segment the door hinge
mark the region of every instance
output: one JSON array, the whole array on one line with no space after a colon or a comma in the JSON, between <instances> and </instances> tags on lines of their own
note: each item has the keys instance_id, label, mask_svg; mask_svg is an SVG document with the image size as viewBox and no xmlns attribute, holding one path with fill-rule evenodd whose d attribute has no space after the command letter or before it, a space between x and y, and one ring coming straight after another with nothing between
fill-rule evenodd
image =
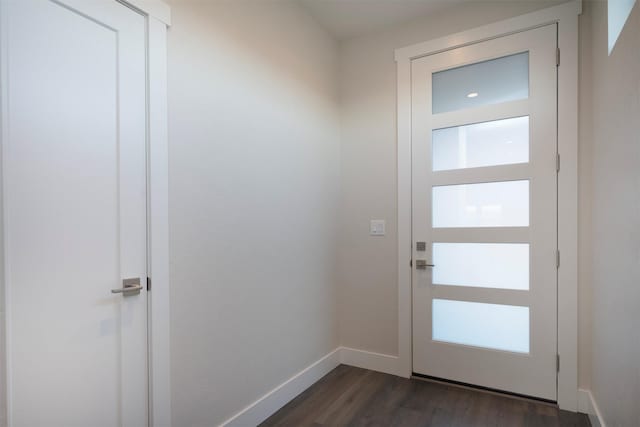
<instances>
[{"instance_id":1,"label":"door hinge","mask_svg":"<svg viewBox=\"0 0 640 427\"><path fill-rule=\"evenodd\" d=\"M411 258L409 265L410 264L411 269L412 267L412 260Z\"/></svg>"},{"instance_id":2,"label":"door hinge","mask_svg":"<svg viewBox=\"0 0 640 427\"><path fill-rule=\"evenodd\" d=\"M556 161L556 171L559 172L560 170L560 156L561 155L557 154Z\"/></svg>"},{"instance_id":3,"label":"door hinge","mask_svg":"<svg viewBox=\"0 0 640 427\"><path fill-rule=\"evenodd\" d=\"M558 46L556 53L556 65L559 66L560 66L560 49Z\"/></svg>"},{"instance_id":4,"label":"door hinge","mask_svg":"<svg viewBox=\"0 0 640 427\"><path fill-rule=\"evenodd\" d=\"M151 280L148 276L146 280L147 291L150 291L151 289Z\"/></svg>"},{"instance_id":5,"label":"door hinge","mask_svg":"<svg viewBox=\"0 0 640 427\"><path fill-rule=\"evenodd\" d=\"M560 268L560 252L561 251L557 250L557 255L556 259L557 263L557 268Z\"/></svg>"},{"instance_id":6,"label":"door hinge","mask_svg":"<svg viewBox=\"0 0 640 427\"><path fill-rule=\"evenodd\" d=\"M561 371L560 370L560 357L558 353L556 356L556 364L557 372Z\"/></svg>"}]
</instances>

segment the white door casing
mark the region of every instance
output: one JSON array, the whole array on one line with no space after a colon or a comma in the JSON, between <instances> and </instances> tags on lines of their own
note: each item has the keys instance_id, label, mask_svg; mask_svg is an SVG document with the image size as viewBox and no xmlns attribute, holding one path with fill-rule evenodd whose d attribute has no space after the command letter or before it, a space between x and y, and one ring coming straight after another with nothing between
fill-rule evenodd
<instances>
[{"instance_id":1,"label":"white door casing","mask_svg":"<svg viewBox=\"0 0 640 427\"><path fill-rule=\"evenodd\" d=\"M412 119L412 217L414 269L412 275L413 301L413 372L556 401L556 338L557 322L556 255L557 251L556 122L556 24L546 26L412 60L412 85L411 109ZM415 261L422 258L431 263L433 242L483 243L513 243L528 244L530 253L530 271L529 290L513 290L482 287L432 285L433 270L416 270ZM515 54L529 52L529 95L526 99L436 114L431 111L432 73ZM530 134L529 162L525 163L436 171L432 171L432 130L502 119L529 116ZM528 307L530 322L530 348L524 353L489 349L432 340L432 306L434 298L440 301L467 301ZM476 227L440 228L432 227L432 187L510 181L529 182L530 198L529 227ZM417 251L415 244L419 241L426 242L426 251Z\"/></svg>"},{"instance_id":2,"label":"white door casing","mask_svg":"<svg viewBox=\"0 0 640 427\"><path fill-rule=\"evenodd\" d=\"M398 130L397 134L398 248L398 358L391 364L390 371L404 377L410 377L412 372L412 291L410 262L412 258L411 201L411 62L415 59L511 34L551 24L558 25L559 64L558 69L558 150L561 165L558 174L558 248L561 255L561 264L558 270L558 344L559 366L557 386L559 408L575 412L578 408L578 262L577 258L578 236L577 222L578 208L578 19L582 11L582 0L573 0L569 2L431 40L396 49L395 54L397 65L397 110Z\"/></svg>"},{"instance_id":3,"label":"white door casing","mask_svg":"<svg viewBox=\"0 0 640 427\"><path fill-rule=\"evenodd\" d=\"M3 23L8 23L3 35L4 75L3 151L5 266L8 378L8 408L10 425L142 426L148 424L147 289L125 296L111 293L127 278L139 278L144 286L147 275L147 150L147 122L146 17L116 1L69 0L62 3L46 0L8 0L3 3Z\"/></svg>"}]
</instances>

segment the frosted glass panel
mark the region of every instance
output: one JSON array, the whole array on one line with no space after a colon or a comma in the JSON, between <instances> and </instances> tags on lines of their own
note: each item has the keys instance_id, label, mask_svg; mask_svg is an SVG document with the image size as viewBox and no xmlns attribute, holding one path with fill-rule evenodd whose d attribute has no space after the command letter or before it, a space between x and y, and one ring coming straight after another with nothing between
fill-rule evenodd
<instances>
[{"instance_id":1,"label":"frosted glass panel","mask_svg":"<svg viewBox=\"0 0 640 427\"><path fill-rule=\"evenodd\" d=\"M434 114L528 98L529 94L529 55L527 51L522 53L433 73L432 78L432 110Z\"/></svg>"},{"instance_id":2,"label":"frosted glass panel","mask_svg":"<svg viewBox=\"0 0 640 427\"><path fill-rule=\"evenodd\" d=\"M432 187L432 202L433 228L452 227L486 227L529 226L529 180L511 181L487 183L443 186Z\"/></svg>"},{"instance_id":3,"label":"frosted glass panel","mask_svg":"<svg viewBox=\"0 0 640 427\"><path fill-rule=\"evenodd\" d=\"M432 134L433 171L500 165L529 162L529 117L518 117L514 118L434 130Z\"/></svg>"},{"instance_id":4,"label":"frosted glass panel","mask_svg":"<svg viewBox=\"0 0 640 427\"><path fill-rule=\"evenodd\" d=\"M486 348L525 353L529 352L529 307L435 299L433 299L433 340Z\"/></svg>"},{"instance_id":5,"label":"frosted glass panel","mask_svg":"<svg viewBox=\"0 0 640 427\"><path fill-rule=\"evenodd\" d=\"M433 243L433 284L446 285L525 290L529 290L529 244L514 244L456 243Z\"/></svg>"}]
</instances>

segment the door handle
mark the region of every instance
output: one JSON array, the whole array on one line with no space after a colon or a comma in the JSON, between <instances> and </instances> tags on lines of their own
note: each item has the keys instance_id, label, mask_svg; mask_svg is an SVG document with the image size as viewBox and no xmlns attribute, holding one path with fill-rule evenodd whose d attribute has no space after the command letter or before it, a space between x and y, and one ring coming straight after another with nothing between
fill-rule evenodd
<instances>
[{"instance_id":1,"label":"door handle","mask_svg":"<svg viewBox=\"0 0 640 427\"><path fill-rule=\"evenodd\" d=\"M434 264L430 264L425 260L416 260L416 269L425 269L428 267L435 267L435 265Z\"/></svg>"},{"instance_id":2,"label":"door handle","mask_svg":"<svg viewBox=\"0 0 640 427\"><path fill-rule=\"evenodd\" d=\"M113 289L112 288L111 293L117 294L116 293L128 294L138 292L143 288L140 284L140 278L131 278L123 280L123 288Z\"/></svg>"}]
</instances>

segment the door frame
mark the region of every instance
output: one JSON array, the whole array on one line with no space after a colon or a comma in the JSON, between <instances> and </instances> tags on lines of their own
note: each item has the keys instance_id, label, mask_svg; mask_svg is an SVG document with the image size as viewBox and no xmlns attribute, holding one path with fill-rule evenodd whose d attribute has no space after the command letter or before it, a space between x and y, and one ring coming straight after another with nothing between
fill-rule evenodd
<instances>
[{"instance_id":1,"label":"door frame","mask_svg":"<svg viewBox=\"0 0 640 427\"><path fill-rule=\"evenodd\" d=\"M578 361L577 357L578 335L578 153L578 17L582 12L582 0L575 0L566 3L455 34L394 50L397 64L397 193L398 231L398 355L395 373L400 376L410 377L412 373L412 269L410 265L412 254L412 200L411 83L411 61L418 58L551 24L558 25L558 44L561 60L558 69L558 151L561 161L558 177L558 249L561 256L561 264L558 269L558 328L557 333L558 353L561 363L557 378L558 405L562 409L576 412L578 408Z\"/></svg>"},{"instance_id":2,"label":"door frame","mask_svg":"<svg viewBox=\"0 0 640 427\"><path fill-rule=\"evenodd\" d=\"M171 9L163 0L114 0L137 11L146 17L146 28L147 50L146 54L147 72L146 78L147 92L147 234L148 260L147 275L151 279L152 291L148 295L148 348L149 384L148 409L150 426L171 426L169 290L169 234L168 211L168 126L167 103L167 29L171 24ZM5 266L7 260L5 230L7 226L4 201L0 194L0 238L2 242L0 249L0 356L7 362L0 364L0 427L12 425L9 401L11 395L7 378L11 371L11 361L6 357L10 343L8 336L10 331L7 314L10 309L10 289L7 285ZM8 138L7 120L8 110L7 96L2 96L8 89L7 64L8 50L6 0L0 0L0 102L0 152ZM4 167L2 167L2 194L5 193ZM64 4L66 0L54 0Z\"/></svg>"}]
</instances>

